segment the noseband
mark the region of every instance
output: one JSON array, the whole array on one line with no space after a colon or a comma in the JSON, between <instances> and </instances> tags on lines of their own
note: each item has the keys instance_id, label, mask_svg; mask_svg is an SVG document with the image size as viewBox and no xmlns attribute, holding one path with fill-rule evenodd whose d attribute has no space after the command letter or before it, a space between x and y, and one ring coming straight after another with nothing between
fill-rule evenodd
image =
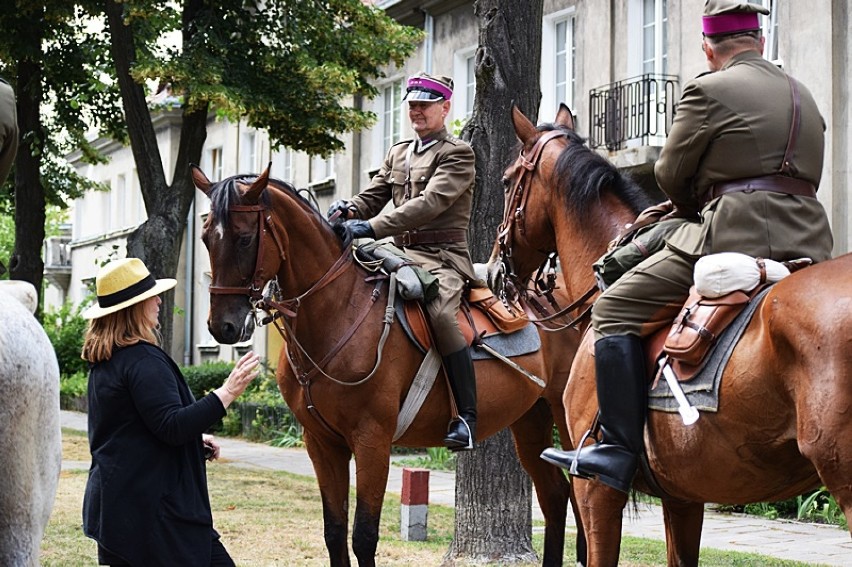
<instances>
[{"instance_id":1,"label":"noseband","mask_svg":"<svg viewBox=\"0 0 852 567\"><path fill-rule=\"evenodd\" d=\"M253 305L263 300L263 287L268 279L264 277L262 262L264 250L264 233L269 232L273 237L279 250L280 257L284 262L285 256L283 246L275 232L269 229L271 218L266 207L259 205L232 205L229 209L230 213L256 212L258 219L258 246L254 272L250 284L242 287L217 286L209 285L209 293L214 294L247 295Z\"/></svg>"}]
</instances>

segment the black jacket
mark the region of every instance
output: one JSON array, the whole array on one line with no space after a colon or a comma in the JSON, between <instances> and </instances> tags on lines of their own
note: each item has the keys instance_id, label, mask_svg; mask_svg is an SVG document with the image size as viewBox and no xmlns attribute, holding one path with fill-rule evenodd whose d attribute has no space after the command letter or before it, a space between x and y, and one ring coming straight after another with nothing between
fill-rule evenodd
<instances>
[{"instance_id":1,"label":"black jacket","mask_svg":"<svg viewBox=\"0 0 852 567\"><path fill-rule=\"evenodd\" d=\"M178 367L162 349L147 342L115 350L111 359L93 365L90 370L88 388L88 433L92 459L83 505L84 532L108 550L135 565L210 565L211 538L219 536L213 529L201 434L226 414L221 400L213 393L196 402Z\"/></svg>"}]
</instances>

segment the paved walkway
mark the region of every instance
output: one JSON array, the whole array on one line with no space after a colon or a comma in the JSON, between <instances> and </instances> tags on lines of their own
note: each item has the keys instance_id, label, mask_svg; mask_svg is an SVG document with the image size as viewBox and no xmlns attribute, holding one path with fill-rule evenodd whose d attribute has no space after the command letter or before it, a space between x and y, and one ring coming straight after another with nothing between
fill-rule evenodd
<instances>
[{"instance_id":1,"label":"paved walkway","mask_svg":"<svg viewBox=\"0 0 852 567\"><path fill-rule=\"evenodd\" d=\"M847 531L831 526L784 521L775 521L737 514L726 514L708 510L705 514L701 547L754 553L816 565L852 566L852 539ZM305 450L281 448L219 436L222 460L231 465L273 470L281 470L305 476L313 476L312 465ZM624 520L623 531L625 535L660 540L665 540L661 509L657 506L641 505L638 515L630 513ZM450 472L431 471L429 481L429 503L454 506L455 494L454 474ZM86 414L62 411L62 427L86 431ZM386 491L399 495L401 490L402 467L392 466ZM64 462L64 468L88 468L87 462ZM543 517L533 497L533 517L539 520ZM569 513L570 530L574 528L573 519ZM351 477L354 481L354 461Z\"/></svg>"}]
</instances>

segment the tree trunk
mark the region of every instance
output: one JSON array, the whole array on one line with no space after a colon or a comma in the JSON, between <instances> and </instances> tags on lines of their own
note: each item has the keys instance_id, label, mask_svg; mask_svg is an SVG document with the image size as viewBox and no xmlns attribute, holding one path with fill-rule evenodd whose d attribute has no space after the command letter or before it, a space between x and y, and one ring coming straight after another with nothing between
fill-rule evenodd
<instances>
[{"instance_id":1,"label":"tree trunk","mask_svg":"<svg viewBox=\"0 0 852 567\"><path fill-rule=\"evenodd\" d=\"M45 215L46 197L40 174L45 137L41 120L40 105L43 97L41 62L29 59L19 61L17 81L17 109L19 130L21 137L15 163L15 240L14 251L9 263L10 278L28 281L34 285L41 301L44 268L42 251L45 234ZM31 45L30 53L41 53L42 29L39 25L37 34L23 36Z\"/></svg>"},{"instance_id":2,"label":"tree trunk","mask_svg":"<svg viewBox=\"0 0 852 567\"><path fill-rule=\"evenodd\" d=\"M517 142L511 120L511 108L514 103L535 122L540 98L539 82L541 31L543 0L477 0L474 10L480 22L480 45L476 54L476 91L473 115L462 131L462 138L471 143L476 155L476 188L474 196L470 242L473 261L484 262L490 255L503 212L504 195L502 183L503 172L512 160ZM502 563L537 561L532 547L531 482L518 461L509 431L505 430L478 444L476 451L459 455L456 479L456 514L455 537L446 558L447 565L459 560L485 560Z\"/></svg>"},{"instance_id":3,"label":"tree trunk","mask_svg":"<svg viewBox=\"0 0 852 567\"><path fill-rule=\"evenodd\" d=\"M130 74L135 60L135 42L133 29L122 21L124 4L108 0L106 10L111 37L111 50L116 69L130 139L148 219L129 235L127 243L128 256L141 258L156 278L176 278L183 236L195 189L190 176L189 165L200 161L202 149L206 136L207 104L191 111L184 105L179 145L171 186L167 184L151 115L146 102L143 86L135 81ZM164 349L171 353L174 313L174 291L162 295L163 303L160 310L160 323ZM187 2L184 22L192 21L195 11L200 10L200 2ZM191 32L184 30L184 41Z\"/></svg>"}]
</instances>

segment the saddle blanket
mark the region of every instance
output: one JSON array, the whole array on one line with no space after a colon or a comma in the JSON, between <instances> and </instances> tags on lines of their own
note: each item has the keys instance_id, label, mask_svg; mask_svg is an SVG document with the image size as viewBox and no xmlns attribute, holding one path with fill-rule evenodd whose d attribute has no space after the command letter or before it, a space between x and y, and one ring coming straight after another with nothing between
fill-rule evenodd
<instances>
[{"instance_id":1,"label":"saddle blanket","mask_svg":"<svg viewBox=\"0 0 852 567\"><path fill-rule=\"evenodd\" d=\"M772 286L770 286L760 292L750 300L744 309L721 335L710 353L702 370L691 381L679 383L690 404L702 411L717 412L719 404L719 389L722 375L734 349L761 302ZM668 412L678 412L678 404L666 381L660 378L649 391L649 409Z\"/></svg>"}]
</instances>

